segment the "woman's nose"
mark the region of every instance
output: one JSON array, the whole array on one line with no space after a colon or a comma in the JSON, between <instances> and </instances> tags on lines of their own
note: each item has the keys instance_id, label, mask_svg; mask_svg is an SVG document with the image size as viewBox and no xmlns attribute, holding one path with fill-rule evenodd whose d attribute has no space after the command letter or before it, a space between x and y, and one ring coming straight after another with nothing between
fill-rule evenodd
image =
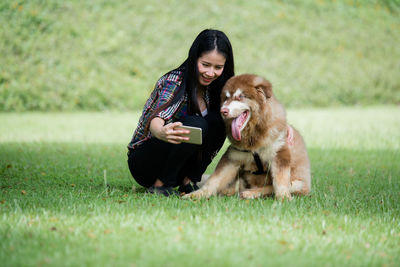
<instances>
[{"instance_id":1,"label":"woman's nose","mask_svg":"<svg viewBox=\"0 0 400 267\"><path fill-rule=\"evenodd\" d=\"M213 68L209 68L206 72L207 76L212 77L214 76L215 72Z\"/></svg>"}]
</instances>

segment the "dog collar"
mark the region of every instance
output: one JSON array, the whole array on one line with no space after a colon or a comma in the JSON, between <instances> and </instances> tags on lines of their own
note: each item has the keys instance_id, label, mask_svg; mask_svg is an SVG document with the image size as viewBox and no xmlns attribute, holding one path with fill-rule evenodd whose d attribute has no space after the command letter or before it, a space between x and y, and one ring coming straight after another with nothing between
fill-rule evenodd
<instances>
[{"instance_id":1,"label":"dog collar","mask_svg":"<svg viewBox=\"0 0 400 267\"><path fill-rule=\"evenodd\" d=\"M232 148L236 150L241 152L252 153L254 159L256 163L257 169L258 170L252 173L256 175L263 174L267 174L268 170L266 171L264 170L263 165L261 161L261 159L258 153L248 150L243 150L232 146ZM289 146L295 145L294 144L294 137L293 128L289 125L287 125L287 142Z\"/></svg>"},{"instance_id":2,"label":"dog collar","mask_svg":"<svg viewBox=\"0 0 400 267\"><path fill-rule=\"evenodd\" d=\"M267 173L266 169L265 171L263 165L261 161L261 159L258 153L248 150L242 150L235 147L231 147L234 149L241 152L252 153L254 159L257 167L257 171L253 172L252 173L256 175L264 174L268 174Z\"/></svg>"}]
</instances>

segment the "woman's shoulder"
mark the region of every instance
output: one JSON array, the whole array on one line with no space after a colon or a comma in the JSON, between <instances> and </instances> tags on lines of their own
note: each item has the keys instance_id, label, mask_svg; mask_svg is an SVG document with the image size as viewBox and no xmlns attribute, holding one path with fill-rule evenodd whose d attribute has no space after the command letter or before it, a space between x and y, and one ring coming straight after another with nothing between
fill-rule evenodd
<instances>
[{"instance_id":1,"label":"woman's shoulder","mask_svg":"<svg viewBox=\"0 0 400 267\"><path fill-rule=\"evenodd\" d=\"M158 81L158 84L162 84L166 82L171 83L175 83L179 84L182 82L184 74L184 71L181 69L175 69L171 71L170 71L162 76Z\"/></svg>"}]
</instances>

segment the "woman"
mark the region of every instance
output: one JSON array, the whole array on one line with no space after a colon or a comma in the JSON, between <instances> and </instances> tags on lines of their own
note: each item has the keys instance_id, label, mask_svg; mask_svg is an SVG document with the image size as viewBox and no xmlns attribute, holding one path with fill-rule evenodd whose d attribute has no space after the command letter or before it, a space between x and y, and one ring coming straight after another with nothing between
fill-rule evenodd
<instances>
[{"instance_id":1,"label":"woman","mask_svg":"<svg viewBox=\"0 0 400 267\"><path fill-rule=\"evenodd\" d=\"M189 51L187 59L177 68L162 76L158 81L150 97L146 103L137 128L128 147L128 164L132 175L139 184L147 188L149 193L168 196L179 194L172 188L179 186L178 191L182 193L188 193L199 188L196 184L222 146L226 137L224 124L220 114L220 96L221 90L226 81L234 75L234 62L232 48L229 40L223 32L216 30L204 30L195 39ZM189 131L177 128L184 125L202 128L202 145L181 142L189 140L185 135Z\"/></svg>"}]
</instances>

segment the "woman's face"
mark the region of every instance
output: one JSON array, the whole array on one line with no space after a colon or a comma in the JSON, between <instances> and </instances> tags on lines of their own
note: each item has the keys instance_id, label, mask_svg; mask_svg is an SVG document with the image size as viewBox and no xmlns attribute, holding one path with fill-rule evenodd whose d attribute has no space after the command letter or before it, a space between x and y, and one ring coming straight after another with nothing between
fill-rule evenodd
<instances>
[{"instance_id":1,"label":"woman's face","mask_svg":"<svg viewBox=\"0 0 400 267\"><path fill-rule=\"evenodd\" d=\"M198 81L200 85L207 86L209 85L221 75L224 69L226 58L220 53L216 50L203 53L197 60L197 66L199 74Z\"/></svg>"}]
</instances>

